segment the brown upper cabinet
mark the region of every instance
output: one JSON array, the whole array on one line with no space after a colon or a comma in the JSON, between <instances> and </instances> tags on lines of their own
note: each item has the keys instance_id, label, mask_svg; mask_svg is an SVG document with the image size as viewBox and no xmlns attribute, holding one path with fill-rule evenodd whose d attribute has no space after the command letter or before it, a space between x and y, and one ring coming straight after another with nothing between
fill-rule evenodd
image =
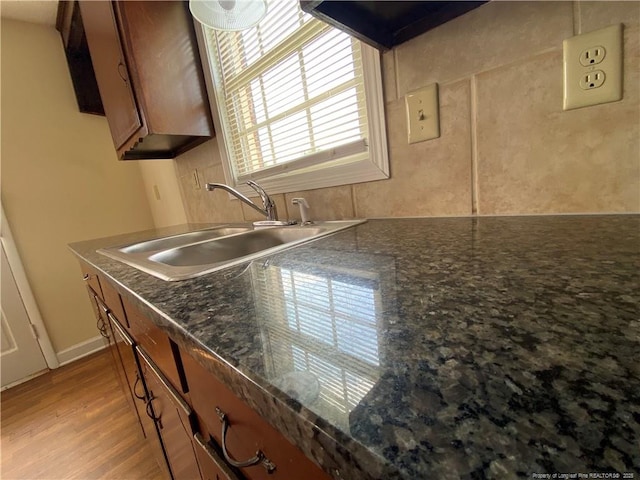
<instances>
[{"instance_id":1,"label":"brown upper cabinet","mask_svg":"<svg viewBox=\"0 0 640 480\"><path fill-rule=\"evenodd\" d=\"M97 1L85 0L79 2L81 17L98 86L118 157L122 160L172 158L212 137L214 133L204 79L193 24L186 1Z\"/></svg>"},{"instance_id":2,"label":"brown upper cabinet","mask_svg":"<svg viewBox=\"0 0 640 480\"><path fill-rule=\"evenodd\" d=\"M79 6L76 1L61 0L58 5L56 28L60 31L79 110L82 112L104 116L104 111L93 68L82 21Z\"/></svg>"}]
</instances>

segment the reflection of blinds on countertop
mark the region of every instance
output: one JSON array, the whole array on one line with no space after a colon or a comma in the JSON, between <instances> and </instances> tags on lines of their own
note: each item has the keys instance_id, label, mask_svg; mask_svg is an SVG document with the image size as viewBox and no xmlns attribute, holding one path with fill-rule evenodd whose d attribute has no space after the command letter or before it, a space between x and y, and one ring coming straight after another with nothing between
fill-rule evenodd
<instances>
[{"instance_id":1,"label":"reflection of blinds on countertop","mask_svg":"<svg viewBox=\"0 0 640 480\"><path fill-rule=\"evenodd\" d=\"M320 399L333 410L348 414L374 385L377 377L376 368L379 364L379 353L377 323L377 310L379 291L373 286L377 283L365 278L361 286L356 280L351 284L344 280L344 274L337 280L328 275L324 277L290 269L270 266L266 269L258 268L254 269L254 289L258 296L258 311L265 317L273 356L274 375L295 371L308 371L316 376L320 384Z\"/></svg>"}]
</instances>

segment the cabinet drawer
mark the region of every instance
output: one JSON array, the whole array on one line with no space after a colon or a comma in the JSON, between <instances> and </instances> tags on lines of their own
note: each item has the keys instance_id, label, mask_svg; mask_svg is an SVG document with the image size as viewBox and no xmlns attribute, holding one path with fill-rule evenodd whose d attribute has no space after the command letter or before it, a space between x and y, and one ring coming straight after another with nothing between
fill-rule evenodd
<instances>
[{"instance_id":1,"label":"cabinet drawer","mask_svg":"<svg viewBox=\"0 0 640 480\"><path fill-rule=\"evenodd\" d=\"M182 393L186 393L187 389L182 370L182 366L177 345L172 342L167 335L125 298L121 298L123 303L126 316L129 321L130 333L137 345L141 346L147 354L151 357L162 373L169 381L172 386Z\"/></svg>"},{"instance_id":2,"label":"cabinet drawer","mask_svg":"<svg viewBox=\"0 0 640 480\"><path fill-rule=\"evenodd\" d=\"M241 473L249 479L264 480L288 479L329 480L328 476L299 450L227 388L212 374L189 355L183 352L182 359L193 407L201 423L201 428L214 438L219 446L223 447L223 423L220 416L221 411L226 417L227 425L225 443L228 456L236 462L241 462L256 456L259 450L271 464L263 461L251 466L240 467Z\"/></svg>"}]
</instances>

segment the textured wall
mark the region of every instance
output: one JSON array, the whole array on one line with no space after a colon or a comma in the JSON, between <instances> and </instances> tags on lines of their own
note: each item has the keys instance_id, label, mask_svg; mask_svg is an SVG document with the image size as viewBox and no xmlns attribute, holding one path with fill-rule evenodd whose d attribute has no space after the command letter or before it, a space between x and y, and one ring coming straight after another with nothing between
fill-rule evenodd
<instances>
[{"instance_id":1,"label":"textured wall","mask_svg":"<svg viewBox=\"0 0 640 480\"><path fill-rule=\"evenodd\" d=\"M640 208L640 2L530 2L492 2L383 54L386 112L389 143L391 178L386 180L275 196L282 216L299 217L289 201L296 196L306 196L317 218L332 219L359 217L434 216L493 214L639 212ZM616 23L624 23L624 99L619 102L564 112L562 108L562 40ZM192 170L197 169L202 181L225 182L215 142L211 142L175 160L187 216L192 221L241 221L255 218L254 212L219 192L213 194L192 188ZM441 138L412 145L407 144L404 94L434 82L440 83Z\"/></svg>"}]
</instances>

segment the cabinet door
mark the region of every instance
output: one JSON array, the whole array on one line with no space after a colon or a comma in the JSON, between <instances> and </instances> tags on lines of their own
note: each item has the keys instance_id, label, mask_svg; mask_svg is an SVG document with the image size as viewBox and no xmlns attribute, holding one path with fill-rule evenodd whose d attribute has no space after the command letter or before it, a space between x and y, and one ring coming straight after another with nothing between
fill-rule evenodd
<instances>
[{"instance_id":1,"label":"cabinet door","mask_svg":"<svg viewBox=\"0 0 640 480\"><path fill-rule=\"evenodd\" d=\"M191 439L193 434L192 423L194 419L193 413L188 405L179 395L154 364L147 354L138 347L137 352L145 366L145 380L149 395L149 402L160 433L166 456L174 480L200 479L201 478Z\"/></svg>"},{"instance_id":2,"label":"cabinet door","mask_svg":"<svg viewBox=\"0 0 640 480\"><path fill-rule=\"evenodd\" d=\"M135 98L129 79L129 73L122 50L119 32L113 10L112 3L108 1L94 1L86 0L80 2L80 8L89 49L105 112L116 149L120 147L131 137L138 132L142 125Z\"/></svg>"},{"instance_id":3,"label":"cabinet door","mask_svg":"<svg viewBox=\"0 0 640 480\"><path fill-rule=\"evenodd\" d=\"M115 9L120 26L125 54L128 61L139 109L143 110L145 123L149 131L154 134L211 136L213 132L202 70L192 19L186 1L126 1L115 3Z\"/></svg>"},{"instance_id":4,"label":"cabinet door","mask_svg":"<svg viewBox=\"0 0 640 480\"><path fill-rule=\"evenodd\" d=\"M107 315L109 310L95 292L90 287L88 289L89 294L96 318L96 327L101 335L105 340L112 356L113 362L113 366L115 370L118 381L122 388L123 392L127 390L126 379L117 348L115 344Z\"/></svg>"},{"instance_id":5,"label":"cabinet door","mask_svg":"<svg viewBox=\"0 0 640 480\"><path fill-rule=\"evenodd\" d=\"M138 422L141 428L143 436L148 439L155 434L155 429L151 420L145 415L145 393L135 356L133 340L128 335L115 317L110 312L108 316L114 337L115 344L118 350L122 363L127 384L127 395L132 401Z\"/></svg>"},{"instance_id":6,"label":"cabinet door","mask_svg":"<svg viewBox=\"0 0 640 480\"><path fill-rule=\"evenodd\" d=\"M152 449L157 462L168 478L169 473L162 445L152 415L147 413L147 408L148 398L144 383L143 376L136 357L135 348L135 343L117 319L113 315L109 314L110 323L114 333L114 338L120 354L124 368L128 384L130 396L133 402L139 423L142 428L142 432Z\"/></svg>"},{"instance_id":7,"label":"cabinet door","mask_svg":"<svg viewBox=\"0 0 640 480\"><path fill-rule=\"evenodd\" d=\"M115 319L109 311L106 314L108 325L112 336L114 353L121 380L124 393L143 435L146 436L134 398L132 388L135 384L135 377L131 376L135 373L132 369L131 360L133 360L133 365L135 368L135 357L132 359L127 353L127 341L120 333L114 325Z\"/></svg>"}]
</instances>

